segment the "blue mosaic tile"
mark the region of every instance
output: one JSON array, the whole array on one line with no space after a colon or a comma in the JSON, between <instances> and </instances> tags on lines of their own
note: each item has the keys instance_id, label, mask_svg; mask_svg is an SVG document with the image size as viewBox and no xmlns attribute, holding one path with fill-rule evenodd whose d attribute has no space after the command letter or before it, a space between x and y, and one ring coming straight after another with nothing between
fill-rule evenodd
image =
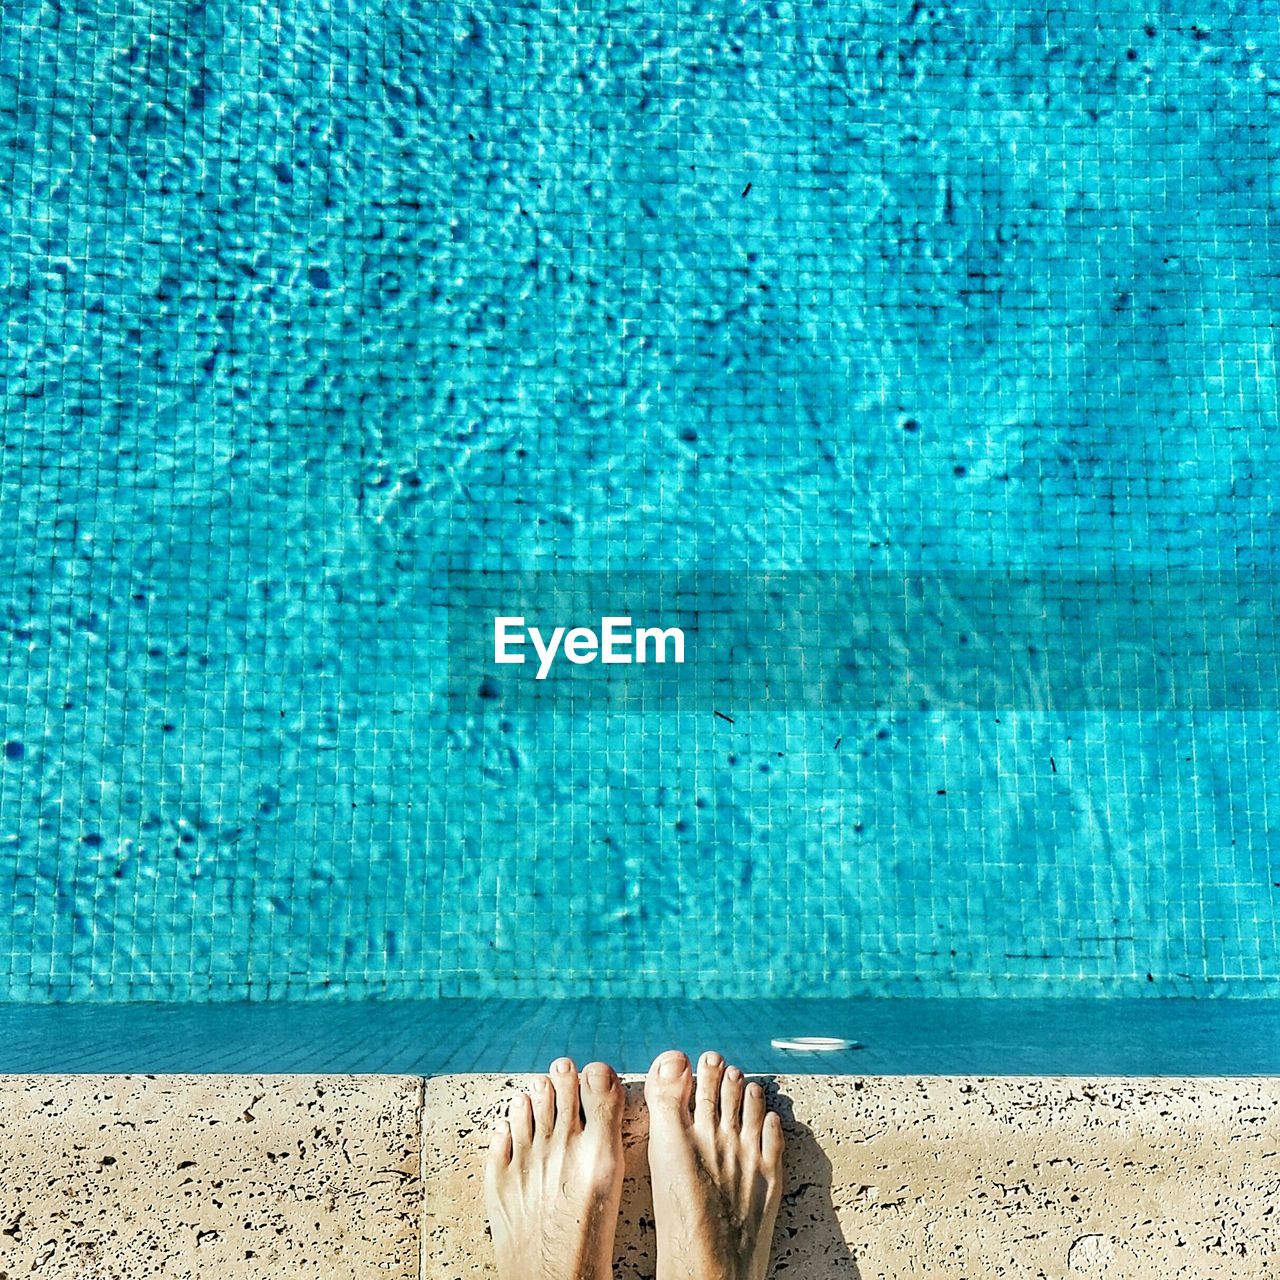
<instances>
[{"instance_id":1,"label":"blue mosaic tile","mask_svg":"<svg viewBox=\"0 0 1280 1280\"><path fill-rule=\"evenodd\" d=\"M442 590L451 569L1153 568L1276 571L1280 474L1275 319L1280 309L1276 114L1280 7L1272 0L1222 4L623 3L253 4L237 0L78 5L6 0L0 31L0 435L0 653L0 996L16 1001L316 997L1280 994L1280 822L1270 783L1280 770L1280 708L1067 716L789 711L715 716L464 713L446 707Z\"/></svg>"}]
</instances>

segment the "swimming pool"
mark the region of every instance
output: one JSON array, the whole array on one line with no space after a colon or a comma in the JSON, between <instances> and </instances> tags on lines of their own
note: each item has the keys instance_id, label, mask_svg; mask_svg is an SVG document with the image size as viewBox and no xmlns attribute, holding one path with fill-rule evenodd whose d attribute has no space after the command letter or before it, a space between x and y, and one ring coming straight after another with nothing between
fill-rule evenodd
<instances>
[{"instance_id":1,"label":"swimming pool","mask_svg":"<svg viewBox=\"0 0 1280 1280\"><path fill-rule=\"evenodd\" d=\"M210 4L70 5L15 0L0 22L0 163L5 201L0 715L0 997L16 1006L475 999L1272 999L1280 992L1277 706L958 710L801 706L617 712L450 705L441 594L456 571L1077 571L1273 574L1278 544L1276 75L1280 9L1270 0L1216 6L911 4Z\"/></svg>"}]
</instances>

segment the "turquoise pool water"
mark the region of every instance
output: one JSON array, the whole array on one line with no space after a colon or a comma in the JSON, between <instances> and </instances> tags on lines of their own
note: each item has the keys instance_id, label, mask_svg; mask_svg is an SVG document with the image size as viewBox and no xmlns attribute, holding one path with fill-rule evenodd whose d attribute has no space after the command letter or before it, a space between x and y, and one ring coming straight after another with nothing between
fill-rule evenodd
<instances>
[{"instance_id":1,"label":"turquoise pool water","mask_svg":"<svg viewBox=\"0 0 1280 1280\"><path fill-rule=\"evenodd\" d=\"M1270 701L1071 709L810 705L626 712L450 703L442 600L456 570L975 571L1274 574L1280 542L1276 319L1280 311L1280 5L777 3L249 4L4 0L0 8L0 432L0 739L0 997L13 1002L411 997L1273 996L1280 993L1280 708Z\"/></svg>"},{"instance_id":2,"label":"turquoise pool water","mask_svg":"<svg viewBox=\"0 0 1280 1280\"><path fill-rule=\"evenodd\" d=\"M791 1074L1172 1076L1280 1074L1280 1026L1267 1001L1252 999L974 999L950 995L939 998L681 1000L669 998L482 998L367 1001L141 1002L126 1004L84 1001L0 1006L0 1073L421 1073L544 1071L552 1059L567 1054L581 1064L600 1058L627 1072L644 1072L660 1051L677 1046L693 1057L712 1047L748 1071ZM801 1034L840 1035L856 1047L836 1052L790 1052L772 1048L773 1038Z\"/></svg>"}]
</instances>

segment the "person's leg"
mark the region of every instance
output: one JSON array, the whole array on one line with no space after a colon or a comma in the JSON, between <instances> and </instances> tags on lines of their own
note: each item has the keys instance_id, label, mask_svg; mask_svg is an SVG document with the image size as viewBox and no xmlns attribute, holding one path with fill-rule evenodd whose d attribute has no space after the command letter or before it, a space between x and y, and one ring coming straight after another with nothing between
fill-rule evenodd
<instances>
[{"instance_id":1,"label":"person's leg","mask_svg":"<svg viewBox=\"0 0 1280 1280\"><path fill-rule=\"evenodd\" d=\"M767 1112L763 1090L757 1083L747 1083L736 1066L727 1068L718 1053L703 1054L697 1071L695 1107L689 1112L695 1081L686 1055L670 1050L657 1058L649 1071L645 1089L650 1116L649 1154L658 1242L657 1280L765 1280L772 1235L780 1201L783 1139L779 1116Z\"/></svg>"},{"instance_id":2,"label":"person's leg","mask_svg":"<svg viewBox=\"0 0 1280 1280\"><path fill-rule=\"evenodd\" d=\"M581 1081L572 1061L560 1058L552 1066L549 1077L538 1077L529 1094L519 1093L511 1102L507 1118L496 1125L486 1165L486 1203L500 1280L610 1280L623 1174L621 1130L624 1094L616 1073L602 1062L584 1068Z\"/></svg>"}]
</instances>

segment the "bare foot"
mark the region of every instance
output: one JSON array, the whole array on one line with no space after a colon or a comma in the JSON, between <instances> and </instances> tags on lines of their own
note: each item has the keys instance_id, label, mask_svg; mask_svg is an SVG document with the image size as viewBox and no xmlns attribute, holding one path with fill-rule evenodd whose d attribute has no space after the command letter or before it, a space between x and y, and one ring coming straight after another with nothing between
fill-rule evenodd
<instances>
[{"instance_id":1,"label":"bare foot","mask_svg":"<svg viewBox=\"0 0 1280 1280\"><path fill-rule=\"evenodd\" d=\"M616 1073L602 1062L585 1067L581 1081L570 1059L557 1059L547 1077L537 1077L529 1094L519 1093L510 1103L507 1120L498 1120L486 1163L486 1202L500 1280L608 1280L612 1275L613 1251L623 1177L621 1129L624 1094Z\"/></svg>"},{"instance_id":2,"label":"bare foot","mask_svg":"<svg viewBox=\"0 0 1280 1280\"><path fill-rule=\"evenodd\" d=\"M650 1115L649 1155L658 1241L657 1280L764 1280L781 1193L782 1131L778 1115L767 1112L762 1086L746 1083L740 1069L726 1066L719 1054L705 1053L699 1061L693 1116L689 1107L694 1080L687 1057L676 1050L658 1056L648 1074L645 1091Z\"/></svg>"}]
</instances>

